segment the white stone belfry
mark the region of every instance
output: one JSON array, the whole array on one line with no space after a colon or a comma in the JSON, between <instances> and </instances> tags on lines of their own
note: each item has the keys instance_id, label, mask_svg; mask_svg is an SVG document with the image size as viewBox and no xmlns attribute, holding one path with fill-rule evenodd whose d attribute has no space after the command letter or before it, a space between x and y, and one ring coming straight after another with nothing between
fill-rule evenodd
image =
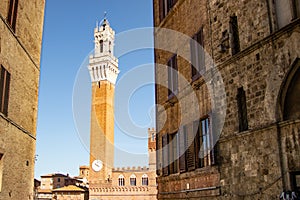
<instances>
[{"instance_id":1,"label":"white stone belfry","mask_svg":"<svg viewBox=\"0 0 300 200\"><path fill-rule=\"evenodd\" d=\"M108 21L105 17L99 25L98 22L94 31L94 44L95 42L94 54L90 56L89 63L89 69L90 75L92 82L98 82L106 80L115 85L119 71L118 66L118 59L114 55L114 44L115 34L114 30L110 26Z\"/></svg>"}]
</instances>

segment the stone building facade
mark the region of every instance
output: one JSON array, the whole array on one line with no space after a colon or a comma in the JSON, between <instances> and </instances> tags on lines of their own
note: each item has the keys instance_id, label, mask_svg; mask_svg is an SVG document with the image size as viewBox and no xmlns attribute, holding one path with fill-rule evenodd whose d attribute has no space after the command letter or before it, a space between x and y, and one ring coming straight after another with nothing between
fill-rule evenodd
<instances>
[{"instance_id":1,"label":"stone building facade","mask_svg":"<svg viewBox=\"0 0 300 200\"><path fill-rule=\"evenodd\" d=\"M106 17L94 30L94 36L95 48L93 53L90 57L88 69L89 69L92 85L91 119L90 140L90 162L88 175L89 187L89 199L94 200L114 199L131 200L135 199L148 200L156 199L157 190L156 187L156 175L155 170L156 162L156 156L155 151L156 147L155 132L154 128L148 130L149 140L148 138L149 167L118 168L114 168L114 99L115 85L119 71L118 64L118 60L114 55L114 50L115 32L111 27Z\"/></svg>"},{"instance_id":2,"label":"stone building facade","mask_svg":"<svg viewBox=\"0 0 300 200\"><path fill-rule=\"evenodd\" d=\"M0 75L0 170L0 199L33 199L34 195L34 168L36 136L37 106L38 108L38 92L40 68L40 60L45 0L34 0L30 1L22 0L0 0L0 66L1 70Z\"/></svg>"},{"instance_id":3,"label":"stone building facade","mask_svg":"<svg viewBox=\"0 0 300 200\"><path fill-rule=\"evenodd\" d=\"M58 200L89 200L88 189L86 188L82 188L75 185L69 185L64 187L55 189L52 191L53 195L53 199Z\"/></svg>"},{"instance_id":4,"label":"stone building facade","mask_svg":"<svg viewBox=\"0 0 300 200\"><path fill-rule=\"evenodd\" d=\"M83 181L81 177L80 178L76 177L70 177L67 173L67 175L59 173L54 173L52 174L42 175L41 178L40 185L37 189L36 199L39 200L48 200L55 199L59 198L56 196L59 196L61 200L62 199L69 197L70 195L74 197L75 198L79 198L83 200L88 196L88 191L86 182ZM80 170L80 174L81 174L81 170L85 169L84 165ZM67 193L71 192L72 189L72 194Z\"/></svg>"},{"instance_id":5,"label":"stone building facade","mask_svg":"<svg viewBox=\"0 0 300 200\"><path fill-rule=\"evenodd\" d=\"M149 162L149 166L139 167L132 167L112 168L112 171L110 179L106 184L102 184L97 187L91 188L90 187L90 191L94 194L92 199L99 199L103 200L105 199L109 200L113 199L118 200L153 200L157 199L156 173L155 171L156 167L156 138L155 140L156 133L153 127L152 129L148 128L148 148Z\"/></svg>"},{"instance_id":6,"label":"stone building facade","mask_svg":"<svg viewBox=\"0 0 300 200\"><path fill-rule=\"evenodd\" d=\"M283 190L299 191L300 183L300 104L299 99L300 89L299 70L300 62L300 1L283 1L234 1L215 0L211 1L187 0L154 0L155 52L156 100L157 106L157 149L158 199L278 199Z\"/></svg>"}]
</instances>

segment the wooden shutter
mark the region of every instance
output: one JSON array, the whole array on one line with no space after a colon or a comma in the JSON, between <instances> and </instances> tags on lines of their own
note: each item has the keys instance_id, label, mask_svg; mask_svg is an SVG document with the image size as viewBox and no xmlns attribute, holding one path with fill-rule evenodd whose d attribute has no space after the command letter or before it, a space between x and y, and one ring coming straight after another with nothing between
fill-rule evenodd
<instances>
[{"instance_id":1,"label":"wooden shutter","mask_svg":"<svg viewBox=\"0 0 300 200\"><path fill-rule=\"evenodd\" d=\"M193 132L196 134L195 137L194 143L195 147L195 166L196 168L200 168L201 167L200 160L200 135L199 131L200 132L199 128L200 126L199 127L200 123L199 120L197 120L193 122Z\"/></svg>"},{"instance_id":2,"label":"wooden shutter","mask_svg":"<svg viewBox=\"0 0 300 200\"><path fill-rule=\"evenodd\" d=\"M196 65L197 65L196 60L196 40L197 42L196 37L196 35L194 35L190 41L190 45L191 57L191 77L193 77L197 74Z\"/></svg>"},{"instance_id":3,"label":"wooden shutter","mask_svg":"<svg viewBox=\"0 0 300 200\"><path fill-rule=\"evenodd\" d=\"M199 132L200 136L199 135L200 143L200 166L202 167L206 166L205 161L205 153L207 146L206 148L206 143L205 141L206 137L205 122L206 121L202 120L199 125L200 133Z\"/></svg>"},{"instance_id":4,"label":"wooden shutter","mask_svg":"<svg viewBox=\"0 0 300 200\"><path fill-rule=\"evenodd\" d=\"M16 23L17 14L18 4L18 0L10 0L8 13L7 18L7 20L13 30L15 31Z\"/></svg>"},{"instance_id":5,"label":"wooden shutter","mask_svg":"<svg viewBox=\"0 0 300 200\"><path fill-rule=\"evenodd\" d=\"M208 118L209 131L211 142L211 150L210 155L211 165L213 165L217 164L218 147L217 138L214 134L214 130L212 118L213 119L212 115L211 114Z\"/></svg>"},{"instance_id":6,"label":"wooden shutter","mask_svg":"<svg viewBox=\"0 0 300 200\"><path fill-rule=\"evenodd\" d=\"M4 105L3 114L7 115L8 113L8 108L9 96L10 80L10 72L9 74L6 70L5 84L5 88L4 101Z\"/></svg>"},{"instance_id":7,"label":"wooden shutter","mask_svg":"<svg viewBox=\"0 0 300 200\"><path fill-rule=\"evenodd\" d=\"M174 143L173 142L174 155L173 153L174 159L174 173L177 173L178 171L178 160L179 162L178 156L179 152L178 154L179 149L178 138L178 133L177 131L174 135L173 139Z\"/></svg>"},{"instance_id":8,"label":"wooden shutter","mask_svg":"<svg viewBox=\"0 0 300 200\"><path fill-rule=\"evenodd\" d=\"M173 72L172 70L173 74L173 90L176 94L178 90L178 72L177 59L177 55L175 54L172 58L172 64Z\"/></svg>"},{"instance_id":9,"label":"wooden shutter","mask_svg":"<svg viewBox=\"0 0 300 200\"><path fill-rule=\"evenodd\" d=\"M196 36L197 38L197 42L198 42L200 46L197 47L199 47L197 53L198 51L198 69L200 73L203 70L205 70L205 61L204 44L204 39L203 26L199 31Z\"/></svg>"},{"instance_id":10,"label":"wooden shutter","mask_svg":"<svg viewBox=\"0 0 300 200\"><path fill-rule=\"evenodd\" d=\"M179 135L179 157L180 155L179 160L179 166L180 172L182 172L186 171L186 144L185 146L186 136L185 131L186 127L184 126L180 128Z\"/></svg>"},{"instance_id":11,"label":"wooden shutter","mask_svg":"<svg viewBox=\"0 0 300 200\"><path fill-rule=\"evenodd\" d=\"M187 150L187 165L188 171L194 170L195 168L195 155L194 142L194 138L195 138L192 130L192 126L190 123L187 128L187 133L186 131L187 136L186 138Z\"/></svg>"},{"instance_id":12,"label":"wooden shutter","mask_svg":"<svg viewBox=\"0 0 300 200\"><path fill-rule=\"evenodd\" d=\"M164 15L164 8L165 10L164 5L164 0L159 0L159 13L160 21L162 21L163 20L165 16Z\"/></svg>"},{"instance_id":13,"label":"wooden shutter","mask_svg":"<svg viewBox=\"0 0 300 200\"><path fill-rule=\"evenodd\" d=\"M4 79L5 74L5 70L3 66L1 64L0 79L0 112L4 113L3 112L4 100L4 90L5 92L4 88L5 84L4 83L5 79L4 81L5 77Z\"/></svg>"},{"instance_id":14,"label":"wooden shutter","mask_svg":"<svg viewBox=\"0 0 300 200\"><path fill-rule=\"evenodd\" d=\"M171 135L168 135L168 142L169 156L168 154L169 158L169 174L173 174L174 172L174 156L173 141L174 143L173 139L173 135L169 134Z\"/></svg>"},{"instance_id":15,"label":"wooden shutter","mask_svg":"<svg viewBox=\"0 0 300 200\"><path fill-rule=\"evenodd\" d=\"M169 172L168 167L168 163L169 165L168 160L169 162L168 153L169 155L168 148L168 134L164 134L162 137L162 145L163 149L162 150L163 156L162 160L163 158L163 175L168 175Z\"/></svg>"},{"instance_id":16,"label":"wooden shutter","mask_svg":"<svg viewBox=\"0 0 300 200\"><path fill-rule=\"evenodd\" d=\"M171 58L168 62L167 67L168 65L168 70L167 68L168 72L168 98L172 93L173 92L172 89L173 89L172 86L172 73Z\"/></svg>"},{"instance_id":17,"label":"wooden shutter","mask_svg":"<svg viewBox=\"0 0 300 200\"><path fill-rule=\"evenodd\" d=\"M10 74L1 64L0 85L0 112L7 116L8 112L8 105L9 97L10 79Z\"/></svg>"},{"instance_id":18,"label":"wooden shutter","mask_svg":"<svg viewBox=\"0 0 300 200\"><path fill-rule=\"evenodd\" d=\"M160 164L162 161L160 152L161 152L160 140L159 133L156 133L156 172L157 176L160 176L161 167Z\"/></svg>"}]
</instances>

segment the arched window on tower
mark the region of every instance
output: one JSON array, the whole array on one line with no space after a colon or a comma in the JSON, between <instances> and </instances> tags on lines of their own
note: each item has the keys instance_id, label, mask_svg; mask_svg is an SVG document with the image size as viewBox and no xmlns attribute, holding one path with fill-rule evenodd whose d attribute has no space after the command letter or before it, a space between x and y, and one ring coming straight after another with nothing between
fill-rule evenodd
<instances>
[{"instance_id":1,"label":"arched window on tower","mask_svg":"<svg viewBox=\"0 0 300 200\"><path fill-rule=\"evenodd\" d=\"M125 186L125 179L123 175L120 175L118 179L119 186Z\"/></svg>"},{"instance_id":2,"label":"arched window on tower","mask_svg":"<svg viewBox=\"0 0 300 200\"><path fill-rule=\"evenodd\" d=\"M130 185L132 186L136 186L136 177L133 173L130 177Z\"/></svg>"},{"instance_id":3,"label":"arched window on tower","mask_svg":"<svg viewBox=\"0 0 300 200\"><path fill-rule=\"evenodd\" d=\"M300 92L300 60L299 58L293 68L294 70L291 71L286 80L283 90L282 96L283 104L282 102L283 110L283 120L291 120L300 119L300 100L299 96Z\"/></svg>"},{"instance_id":4,"label":"arched window on tower","mask_svg":"<svg viewBox=\"0 0 300 200\"><path fill-rule=\"evenodd\" d=\"M109 41L109 53L111 53L111 41Z\"/></svg>"},{"instance_id":5,"label":"arched window on tower","mask_svg":"<svg viewBox=\"0 0 300 200\"><path fill-rule=\"evenodd\" d=\"M145 173L142 177L142 185L144 186L148 186L148 177Z\"/></svg>"},{"instance_id":6,"label":"arched window on tower","mask_svg":"<svg viewBox=\"0 0 300 200\"><path fill-rule=\"evenodd\" d=\"M100 53L103 53L103 40L100 40Z\"/></svg>"}]
</instances>

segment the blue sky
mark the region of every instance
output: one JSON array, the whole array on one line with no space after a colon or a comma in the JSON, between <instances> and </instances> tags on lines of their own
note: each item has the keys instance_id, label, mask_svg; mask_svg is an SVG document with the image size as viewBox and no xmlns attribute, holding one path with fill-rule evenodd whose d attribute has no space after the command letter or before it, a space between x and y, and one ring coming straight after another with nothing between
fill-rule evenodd
<instances>
[{"instance_id":1,"label":"blue sky","mask_svg":"<svg viewBox=\"0 0 300 200\"><path fill-rule=\"evenodd\" d=\"M77 127L74 121L72 104L73 98L73 89L76 89L76 85L77 77L86 75L84 71L80 71L82 64L94 47L93 40L93 31L97 20L102 20L105 10L107 13L107 17L116 34L137 28L150 27L153 25L152 8L152 0L133 0L129 1L113 0L91 0L87 1L79 0L50 0L46 2L42 54L39 99L39 103L37 137L37 159L35 169L35 177L39 179L40 175L57 172L66 173L77 176L79 165L87 165L89 160L89 154L87 145L79 136L83 134L77 132ZM146 85L135 91L128 102L130 117L138 127L142 127L144 136L146 136L148 127L155 126L149 114L149 112L154 104L154 94L153 85ZM149 63L153 63L153 49L144 50L131 52L119 58L119 67L121 71L119 75L119 79L137 66ZM147 147L147 140L136 139L123 133L121 128L115 127L115 142L118 147L126 151L134 153L147 153ZM126 166L147 165L147 159L144 155L142 159L136 160L115 155L115 166ZM88 104L87 100L90 98L88 91L86 91L83 103ZM149 71L148 75L153 79L152 65L148 65ZM83 116L85 123L89 116ZM89 113L90 109L87 104L88 109L85 113ZM88 130L90 124L86 124ZM89 130L85 131L89 134Z\"/></svg>"}]
</instances>

